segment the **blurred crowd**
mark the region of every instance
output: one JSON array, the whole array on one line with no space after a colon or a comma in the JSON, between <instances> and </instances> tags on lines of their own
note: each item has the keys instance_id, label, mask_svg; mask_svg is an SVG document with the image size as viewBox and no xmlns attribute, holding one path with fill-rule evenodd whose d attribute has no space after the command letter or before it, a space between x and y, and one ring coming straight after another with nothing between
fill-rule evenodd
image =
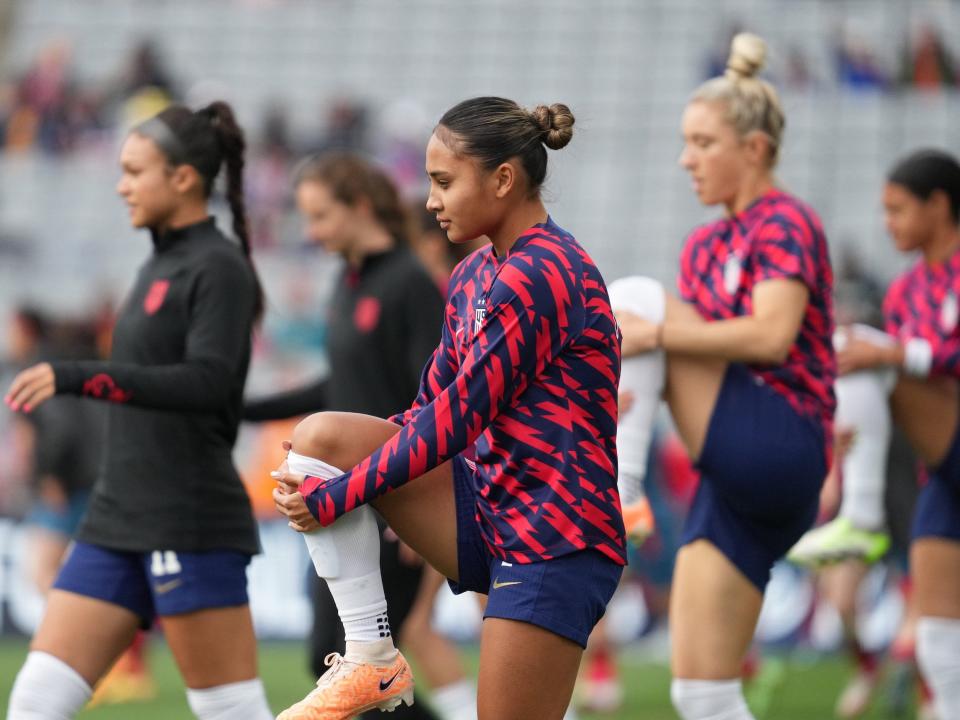
<instances>
[{"instance_id":1,"label":"blurred crowd","mask_svg":"<svg viewBox=\"0 0 960 720\"><path fill-rule=\"evenodd\" d=\"M827 75L821 76L810 61L807 50L801 45L795 44L785 48L777 82L785 88L800 91L818 87L835 86L848 91L873 91L891 93L912 89L928 93L957 92L959 79L956 55L947 38L932 24L921 24L905 36L896 55L892 58L884 55L880 47L858 28L856 22L850 21L836 28L829 37L830 62ZM705 60L703 77L710 78L723 73L730 39L743 28L734 22Z\"/></svg>"}]
</instances>

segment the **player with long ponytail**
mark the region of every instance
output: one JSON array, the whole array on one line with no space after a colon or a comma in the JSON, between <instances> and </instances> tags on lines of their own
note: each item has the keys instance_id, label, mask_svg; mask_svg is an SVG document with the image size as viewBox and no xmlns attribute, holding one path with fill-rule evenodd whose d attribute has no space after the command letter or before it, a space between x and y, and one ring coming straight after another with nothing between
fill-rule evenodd
<instances>
[{"instance_id":1,"label":"player with long ponytail","mask_svg":"<svg viewBox=\"0 0 960 720\"><path fill-rule=\"evenodd\" d=\"M263 294L251 262L243 200L244 136L228 104L216 102L198 111L175 105L133 128L122 147L118 193L128 205L132 226L150 230L154 250L138 274L117 319L111 359L107 361L42 363L16 376L4 400L13 411L28 413L54 394L68 393L110 403L103 465L75 543L56 580L41 623L13 687L7 715L10 720L71 719L88 702L92 689L139 630L162 616L165 635L186 684L189 704L197 718L272 719L257 671L256 645L247 597L246 568L259 546L252 509L231 457L239 423L254 324L263 307ZM223 167L236 242L220 232L207 209L217 176Z\"/></svg>"}]
</instances>

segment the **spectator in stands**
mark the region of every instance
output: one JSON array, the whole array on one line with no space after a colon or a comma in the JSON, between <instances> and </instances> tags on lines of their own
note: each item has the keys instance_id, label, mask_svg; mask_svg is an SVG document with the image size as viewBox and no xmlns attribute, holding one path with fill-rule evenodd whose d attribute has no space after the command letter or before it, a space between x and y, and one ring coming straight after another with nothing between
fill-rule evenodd
<instances>
[{"instance_id":1,"label":"spectator in stands","mask_svg":"<svg viewBox=\"0 0 960 720\"><path fill-rule=\"evenodd\" d=\"M848 30L840 31L834 50L837 80L840 85L855 90L881 90L887 87L889 83L888 78L876 59L873 50L863 38Z\"/></svg>"},{"instance_id":2,"label":"spectator in stands","mask_svg":"<svg viewBox=\"0 0 960 720\"><path fill-rule=\"evenodd\" d=\"M802 90L807 89L816 84L815 79L809 67L808 60L806 55L800 46L794 45L789 49L786 60L786 65L784 75L784 83L786 87L795 90Z\"/></svg>"},{"instance_id":3,"label":"spectator in stands","mask_svg":"<svg viewBox=\"0 0 960 720\"><path fill-rule=\"evenodd\" d=\"M957 82L957 75L953 57L938 31L930 25L923 25L916 34L912 42L907 45L899 79L903 85L929 91L936 91L945 86L955 86Z\"/></svg>"},{"instance_id":4,"label":"spectator in stands","mask_svg":"<svg viewBox=\"0 0 960 720\"><path fill-rule=\"evenodd\" d=\"M360 103L350 98L340 98L332 103L327 110L327 122L325 131L323 136L311 143L308 149L311 153L320 153L330 151L365 152L368 148L367 132L368 128L368 109Z\"/></svg>"},{"instance_id":5,"label":"spectator in stands","mask_svg":"<svg viewBox=\"0 0 960 720\"><path fill-rule=\"evenodd\" d=\"M171 98L179 98L178 87L165 67L160 54L154 42L145 39L141 41L134 47L129 61L124 64L124 71L116 87L117 94L123 99L128 98L147 88L155 88L162 91Z\"/></svg>"},{"instance_id":6,"label":"spectator in stands","mask_svg":"<svg viewBox=\"0 0 960 720\"><path fill-rule=\"evenodd\" d=\"M250 209L251 241L253 248L273 247L279 243L282 223L285 213L292 207L292 195L289 188L289 177L295 152L290 135L287 109L281 102L275 102L267 109L259 142L252 155L248 171L247 198Z\"/></svg>"}]
</instances>

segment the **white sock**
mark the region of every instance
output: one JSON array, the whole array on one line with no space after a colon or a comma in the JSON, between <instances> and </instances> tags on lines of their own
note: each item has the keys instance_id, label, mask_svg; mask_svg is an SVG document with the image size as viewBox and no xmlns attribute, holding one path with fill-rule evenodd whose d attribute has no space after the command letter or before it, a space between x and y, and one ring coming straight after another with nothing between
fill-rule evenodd
<instances>
[{"instance_id":1,"label":"white sock","mask_svg":"<svg viewBox=\"0 0 960 720\"><path fill-rule=\"evenodd\" d=\"M917 635L916 646L917 660L924 677L932 689L937 716L942 720L955 720L960 718L960 619L923 617L917 623Z\"/></svg>"},{"instance_id":2,"label":"white sock","mask_svg":"<svg viewBox=\"0 0 960 720\"><path fill-rule=\"evenodd\" d=\"M431 696L431 703L441 720L477 720L477 699L476 688L469 680L463 679L435 689Z\"/></svg>"},{"instance_id":3,"label":"white sock","mask_svg":"<svg viewBox=\"0 0 960 720\"><path fill-rule=\"evenodd\" d=\"M187 689L188 704L196 717L200 720L273 720L274 716L268 705L263 685L259 677L249 680L227 684L204 689Z\"/></svg>"},{"instance_id":4,"label":"white sock","mask_svg":"<svg viewBox=\"0 0 960 720\"><path fill-rule=\"evenodd\" d=\"M380 550L379 531L374 513L370 507L363 505L344 515L328 527L304 534L304 539L318 575L326 580L345 630L345 639L355 647L356 643L373 642L386 638L392 642L380 569ZM343 471L316 459L290 451L287 460L290 471L322 478L340 477Z\"/></svg>"},{"instance_id":5,"label":"white sock","mask_svg":"<svg viewBox=\"0 0 960 720\"><path fill-rule=\"evenodd\" d=\"M666 373L665 357L662 349L623 359L621 369L619 392L629 391L633 396L633 405L619 417L617 438L619 471L618 488L623 505L631 504L643 497L643 485L655 416L662 397ZM625 310L658 324L663 322L665 316L666 298L662 284L650 278L634 276L615 281L607 286L613 310Z\"/></svg>"},{"instance_id":6,"label":"white sock","mask_svg":"<svg viewBox=\"0 0 960 720\"><path fill-rule=\"evenodd\" d=\"M671 685L671 699L676 710L683 720L754 720L743 698L741 680L718 681L674 679Z\"/></svg>"},{"instance_id":7,"label":"white sock","mask_svg":"<svg viewBox=\"0 0 960 720\"><path fill-rule=\"evenodd\" d=\"M835 385L837 400L836 427L853 430L854 434L853 444L843 459L843 478L842 499L839 515L850 520L854 526L868 530L878 530L885 527L884 497L887 461L892 425L889 396L897 375L891 367L860 371L838 378ZM850 329L853 334L874 344L887 345L894 342L893 338L869 326L855 325ZM842 346L844 338L840 333L834 342L835 346Z\"/></svg>"},{"instance_id":8,"label":"white sock","mask_svg":"<svg viewBox=\"0 0 960 720\"><path fill-rule=\"evenodd\" d=\"M86 705L92 694L92 688L73 668L54 656L43 652L30 651L16 678L11 692L6 718L10 720L70 720Z\"/></svg>"}]
</instances>

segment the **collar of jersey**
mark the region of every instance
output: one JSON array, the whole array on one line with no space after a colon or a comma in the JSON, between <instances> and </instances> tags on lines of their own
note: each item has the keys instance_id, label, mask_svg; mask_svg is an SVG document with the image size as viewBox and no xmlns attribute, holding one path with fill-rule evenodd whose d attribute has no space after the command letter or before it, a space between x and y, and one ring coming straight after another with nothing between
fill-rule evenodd
<instances>
[{"instance_id":1,"label":"collar of jersey","mask_svg":"<svg viewBox=\"0 0 960 720\"><path fill-rule=\"evenodd\" d=\"M211 216L202 221L178 228L159 233L151 228L151 235L156 252L163 252L179 242L191 238L208 234L215 226L215 219Z\"/></svg>"},{"instance_id":2,"label":"collar of jersey","mask_svg":"<svg viewBox=\"0 0 960 720\"><path fill-rule=\"evenodd\" d=\"M489 257L494 263L498 265L508 258L515 252L520 249L531 239L539 234L538 230L545 229L552 235L558 235L557 228L549 214L547 218L544 222L533 225L521 233L508 251L504 256L498 256L495 252L492 243L488 246Z\"/></svg>"},{"instance_id":3,"label":"collar of jersey","mask_svg":"<svg viewBox=\"0 0 960 720\"><path fill-rule=\"evenodd\" d=\"M734 215L730 216L728 219L744 224L767 203L775 200L784 195L783 191L775 186L771 188L753 200L742 210Z\"/></svg>"}]
</instances>

